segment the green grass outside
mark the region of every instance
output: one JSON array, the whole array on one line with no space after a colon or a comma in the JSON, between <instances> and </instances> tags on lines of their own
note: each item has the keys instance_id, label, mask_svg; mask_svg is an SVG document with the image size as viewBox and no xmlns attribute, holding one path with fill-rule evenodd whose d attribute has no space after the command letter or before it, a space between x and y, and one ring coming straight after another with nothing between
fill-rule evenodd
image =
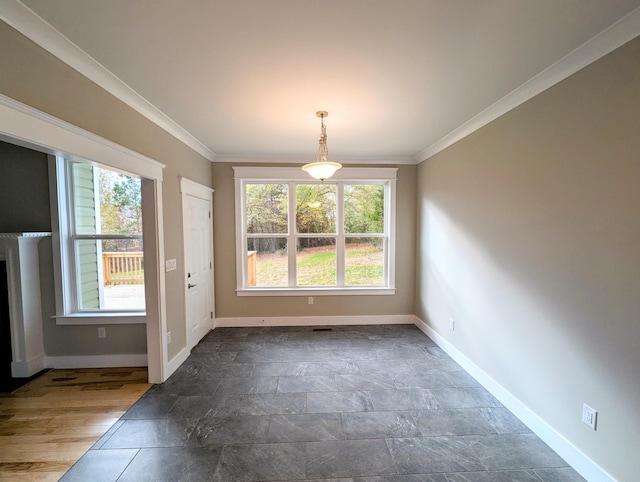
<instances>
[{"instance_id":1,"label":"green grass outside","mask_svg":"<svg viewBox=\"0 0 640 482\"><path fill-rule=\"evenodd\" d=\"M345 281L347 285L381 285L383 278L383 266L345 266Z\"/></svg>"},{"instance_id":2,"label":"green grass outside","mask_svg":"<svg viewBox=\"0 0 640 482\"><path fill-rule=\"evenodd\" d=\"M383 270L382 251L370 244L349 244L346 252L345 281L348 286L362 286L381 285L383 280ZM299 250L297 257L297 277L299 286L336 286L336 254L334 246L324 248L314 248ZM286 253L282 255L274 254L259 254L257 261L257 285L263 287L274 286L287 286L287 257Z\"/></svg>"},{"instance_id":3,"label":"green grass outside","mask_svg":"<svg viewBox=\"0 0 640 482\"><path fill-rule=\"evenodd\" d=\"M258 255L258 259L256 269L257 286L266 287L278 287L287 286L288 281L287 264L287 257L285 253L284 255ZM264 260L266 258L269 260Z\"/></svg>"},{"instance_id":4,"label":"green grass outside","mask_svg":"<svg viewBox=\"0 0 640 482\"><path fill-rule=\"evenodd\" d=\"M306 254L307 250L300 250L297 259L298 263L297 264L298 268L319 268L326 269L327 266L332 264L335 265L336 258L336 254L334 250L322 252L314 254Z\"/></svg>"}]
</instances>

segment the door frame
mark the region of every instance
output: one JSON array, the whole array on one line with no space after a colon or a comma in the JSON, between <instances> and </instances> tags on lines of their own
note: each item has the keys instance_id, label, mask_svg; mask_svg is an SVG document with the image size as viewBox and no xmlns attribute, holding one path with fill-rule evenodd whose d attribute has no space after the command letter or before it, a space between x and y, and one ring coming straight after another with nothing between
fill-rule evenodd
<instances>
[{"instance_id":1,"label":"door frame","mask_svg":"<svg viewBox=\"0 0 640 482\"><path fill-rule=\"evenodd\" d=\"M187 314L188 316L187 303L187 275L186 271L187 263L187 230L186 219L188 214L186 210L186 196L192 196L209 202L209 231L211 235L211 242L209 246L209 254L211 262L211 267L209 271L209 284L211 289L210 304L210 312L213 313L210 324L210 329L214 329L215 310L214 260L213 219L213 197L214 189L208 187L185 177L180 177L180 185L182 209L183 252L183 278L184 282L183 286L184 296L184 328L185 344L188 350L192 348L189 344Z\"/></svg>"},{"instance_id":2,"label":"door frame","mask_svg":"<svg viewBox=\"0 0 640 482\"><path fill-rule=\"evenodd\" d=\"M1 94L0 95L0 139L24 147L54 155L75 156L91 160L138 175L145 179L143 190L146 213L143 213L143 228L145 240L145 264L149 272L145 277L147 350L148 378L150 383L162 383L170 376L166 337L166 310L165 279L163 266L164 252L164 230L163 226L162 191L163 170L165 165L132 150Z\"/></svg>"}]
</instances>

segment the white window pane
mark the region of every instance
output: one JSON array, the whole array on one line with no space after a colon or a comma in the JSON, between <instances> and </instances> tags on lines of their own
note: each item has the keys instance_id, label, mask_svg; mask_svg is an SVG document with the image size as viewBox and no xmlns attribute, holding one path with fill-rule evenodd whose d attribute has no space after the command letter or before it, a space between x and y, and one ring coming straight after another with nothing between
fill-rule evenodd
<instances>
[{"instance_id":1,"label":"white window pane","mask_svg":"<svg viewBox=\"0 0 640 482\"><path fill-rule=\"evenodd\" d=\"M95 234L142 234L142 225L141 185L140 180L114 171L104 169L81 163L73 163L72 168L75 233L80 235Z\"/></svg>"},{"instance_id":2,"label":"white window pane","mask_svg":"<svg viewBox=\"0 0 640 482\"><path fill-rule=\"evenodd\" d=\"M297 269L297 282L298 286L310 287L311 286L336 286L337 282L336 275L336 238L299 238L297 241L296 265Z\"/></svg>"},{"instance_id":3,"label":"white window pane","mask_svg":"<svg viewBox=\"0 0 640 482\"><path fill-rule=\"evenodd\" d=\"M95 240L81 240L76 242L75 246L78 296L78 305L81 310L97 310L101 308L101 263L100 242Z\"/></svg>"},{"instance_id":4,"label":"white window pane","mask_svg":"<svg viewBox=\"0 0 640 482\"><path fill-rule=\"evenodd\" d=\"M288 199L287 184L247 184L245 194L245 216L246 232L252 234L288 233Z\"/></svg>"},{"instance_id":5,"label":"white window pane","mask_svg":"<svg viewBox=\"0 0 640 482\"><path fill-rule=\"evenodd\" d=\"M284 238L251 238L247 240L247 264L246 283L247 287L286 287L288 284L288 273L287 240Z\"/></svg>"},{"instance_id":6,"label":"white window pane","mask_svg":"<svg viewBox=\"0 0 640 482\"><path fill-rule=\"evenodd\" d=\"M348 286L382 286L384 283L384 240L380 238L351 237L345 239L345 284Z\"/></svg>"},{"instance_id":7,"label":"white window pane","mask_svg":"<svg viewBox=\"0 0 640 482\"><path fill-rule=\"evenodd\" d=\"M344 190L344 225L345 233L384 233L384 186L379 184L366 184L362 185L345 185Z\"/></svg>"},{"instance_id":8,"label":"white window pane","mask_svg":"<svg viewBox=\"0 0 640 482\"><path fill-rule=\"evenodd\" d=\"M76 240L75 245L78 291L78 306L81 311L109 310L122 311L145 310L144 277L144 259L141 247L142 240Z\"/></svg>"},{"instance_id":9,"label":"white window pane","mask_svg":"<svg viewBox=\"0 0 640 482\"><path fill-rule=\"evenodd\" d=\"M96 198L94 174L93 168L90 164L72 163L73 190L73 207L75 227L76 234L98 234L98 229L99 217L96 208Z\"/></svg>"},{"instance_id":10,"label":"white window pane","mask_svg":"<svg viewBox=\"0 0 640 482\"><path fill-rule=\"evenodd\" d=\"M130 177L123 174L108 170L96 168L98 183L101 234L142 234L142 227L141 183L140 179Z\"/></svg>"},{"instance_id":11,"label":"white window pane","mask_svg":"<svg viewBox=\"0 0 640 482\"><path fill-rule=\"evenodd\" d=\"M300 184L296 186L296 229L298 233L336 233L336 196L337 188L335 184L322 184L320 185Z\"/></svg>"}]
</instances>

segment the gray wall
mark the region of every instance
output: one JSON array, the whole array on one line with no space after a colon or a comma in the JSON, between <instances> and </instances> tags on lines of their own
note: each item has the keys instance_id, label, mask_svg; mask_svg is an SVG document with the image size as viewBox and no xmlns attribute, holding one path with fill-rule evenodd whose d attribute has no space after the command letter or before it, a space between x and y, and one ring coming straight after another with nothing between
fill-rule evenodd
<instances>
[{"instance_id":1,"label":"gray wall","mask_svg":"<svg viewBox=\"0 0 640 482\"><path fill-rule=\"evenodd\" d=\"M45 154L0 141L0 233L21 232L29 231L34 232L51 232L51 220L49 198L49 187L47 157Z\"/></svg>"},{"instance_id":2,"label":"gray wall","mask_svg":"<svg viewBox=\"0 0 640 482\"><path fill-rule=\"evenodd\" d=\"M216 316L220 318L229 317L289 317L312 316L341 316L414 314L415 256L415 210L416 166L398 166L397 181L397 203L396 294L386 296L315 296L313 305L308 305L306 296L282 297L236 297L235 246L235 209L234 184L232 164L222 163L214 163L214 229L216 292Z\"/></svg>"},{"instance_id":3,"label":"gray wall","mask_svg":"<svg viewBox=\"0 0 640 482\"><path fill-rule=\"evenodd\" d=\"M212 180L212 163L65 64L45 51L4 23L0 21L0 93L101 136L165 164L163 187L163 210L165 255L167 259L175 258L178 262L178 270L166 273L167 325L172 334L172 343L168 346L170 359L186 345L184 322L183 263L181 219L181 199L179 189L179 177L183 176L210 187ZM78 327L47 325L44 330L47 355L69 355L123 353L144 353L147 347L143 342L144 326L138 325L109 326L107 339L98 341L95 327ZM0 205L0 214L6 209ZM43 305L51 304L45 299Z\"/></svg>"},{"instance_id":4,"label":"gray wall","mask_svg":"<svg viewBox=\"0 0 640 482\"><path fill-rule=\"evenodd\" d=\"M640 272L640 37L419 165L418 174L418 257L416 314L450 343L585 454L620 481L640 480ZM599 425L595 433L580 421L584 401L599 411ZM455 318L455 332L449 329L449 318Z\"/></svg>"}]
</instances>

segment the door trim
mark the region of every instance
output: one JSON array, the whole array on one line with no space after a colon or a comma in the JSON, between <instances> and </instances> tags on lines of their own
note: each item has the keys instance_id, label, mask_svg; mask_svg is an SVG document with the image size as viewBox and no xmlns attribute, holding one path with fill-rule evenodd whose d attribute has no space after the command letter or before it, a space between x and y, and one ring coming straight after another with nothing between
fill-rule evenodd
<instances>
[{"instance_id":1,"label":"door trim","mask_svg":"<svg viewBox=\"0 0 640 482\"><path fill-rule=\"evenodd\" d=\"M213 254L214 256L213 243L213 197L214 189L208 187L184 177L179 177L182 207L183 254L183 280L186 280L187 252L186 254L187 238L186 224L185 221L187 215L185 197L190 196L208 201L210 214L209 219L209 229L211 234L210 253L211 264L209 280L211 289L210 308L212 315L210 322L210 329L214 329L215 311L214 267ZM189 343L187 319L187 284L185 281L183 286L184 296L184 327L185 345L190 351Z\"/></svg>"}]
</instances>

